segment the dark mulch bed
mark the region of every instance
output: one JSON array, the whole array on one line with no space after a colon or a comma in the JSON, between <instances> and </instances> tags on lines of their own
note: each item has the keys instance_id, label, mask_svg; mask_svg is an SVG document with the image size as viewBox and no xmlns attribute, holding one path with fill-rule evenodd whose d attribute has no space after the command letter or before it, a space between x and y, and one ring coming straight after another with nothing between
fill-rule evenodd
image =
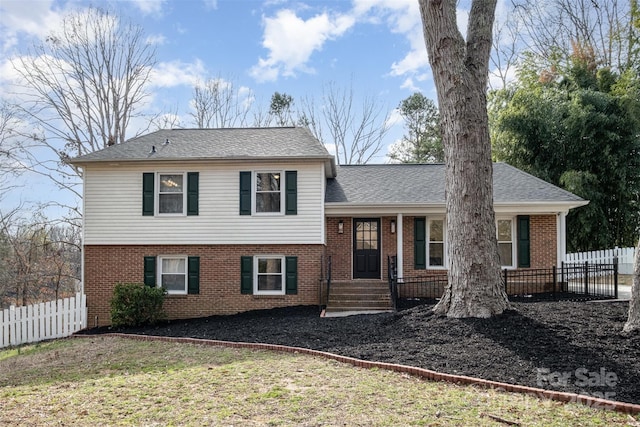
<instances>
[{"instance_id":1,"label":"dark mulch bed","mask_svg":"<svg viewBox=\"0 0 640 427\"><path fill-rule=\"evenodd\" d=\"M640 403L640 336L624 337L620 334L627 316L628 303L557 301L554 302L513 303L514 310L490 319L449 319L432 315L431 305L421 305L394 313L333 318L320 318L318 307L297 307L249 312L240 314L170 322L161 326L118 330L127 333L200 338L242 342L259 342L309 348L362 359L417 366L441 372L471 376L503 382L591 395L631 403ZM105 327L87 333L113 332Z\"/></svg>"}]
</instances>

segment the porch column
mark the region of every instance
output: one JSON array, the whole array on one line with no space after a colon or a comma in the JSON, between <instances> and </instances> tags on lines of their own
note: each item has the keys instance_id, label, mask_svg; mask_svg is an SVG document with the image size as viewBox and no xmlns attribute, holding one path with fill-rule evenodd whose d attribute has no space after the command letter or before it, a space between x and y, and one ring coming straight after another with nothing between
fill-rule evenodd
<instances>
[{"instance_id":1,"label":"porch column","mask_svg":"<svg viewBox=\"0 0 640 427\"><path fill-rule=\"evenodd\" d=\"M402 278L404 277L403 272L403 214L399 213L396 220L396 229L397 243L396 241L397 249L397 277Z\"/></svg>"},{"instance_id":2,"label":"porch column","mask_svg":"<svg viewBox=\"0 0 640 427\"><path fill-rule=\"evenodd\" d=\"M560 212L557 216L557 266L560 266L565 259L566 251L566 218L567 212Z\"/></svg>"}]
</instances>

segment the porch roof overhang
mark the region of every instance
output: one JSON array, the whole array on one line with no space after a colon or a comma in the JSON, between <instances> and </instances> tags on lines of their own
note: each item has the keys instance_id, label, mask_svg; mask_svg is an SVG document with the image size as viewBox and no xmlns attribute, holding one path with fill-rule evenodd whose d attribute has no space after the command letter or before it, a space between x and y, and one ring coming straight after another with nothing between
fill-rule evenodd
<instances>
[{"instance_id":1,"label":"porch roof overhang","mask_svg":"<svg viewBox=\"0 0 640 427\"><path fill-rule=\"evenodd\" d=\"M443 215L446 211L446 205L443 203L434 203L430 204L420 203L386 203L382 204L352 203L337 203L325 202L325 215L329 217L344 216L391 216L399 214L408 215L421 215L438 214ZM494 209L497 214L517 214L521 215L534 214L557 214L563 212L567 212L571 209L586 205L590 202L582 199L581 201L564 201L560 202L542 201L512 202L498 202L494 203Z\"/></svg>"}]
</instances>

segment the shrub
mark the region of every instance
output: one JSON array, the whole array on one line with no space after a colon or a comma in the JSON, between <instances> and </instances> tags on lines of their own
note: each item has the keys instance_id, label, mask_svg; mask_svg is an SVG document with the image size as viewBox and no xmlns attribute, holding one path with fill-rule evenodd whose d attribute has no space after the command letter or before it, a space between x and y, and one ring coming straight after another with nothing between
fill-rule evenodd
<instances>
[{"instance_id":1,"label":"shrub","mask_svg":"<svg viewBox=\"0 0 640 427\"><path fill-rule=\"evenodd\" d=\"M119 283L115 286L113 298L111 300L111 319L113 327L131 326L152 325L166 319L163 307L166 292L163 288L150 287L140 283Z\"/></svg>"}]
</instances>

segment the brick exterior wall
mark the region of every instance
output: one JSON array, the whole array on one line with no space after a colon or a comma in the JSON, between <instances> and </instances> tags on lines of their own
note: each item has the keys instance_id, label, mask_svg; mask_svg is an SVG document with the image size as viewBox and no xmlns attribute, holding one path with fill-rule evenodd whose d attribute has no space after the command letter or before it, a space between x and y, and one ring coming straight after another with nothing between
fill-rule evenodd
<instances>
[{"instance_id":1,"label":"brick exterior wall","mask_svg":"<svg viewBox=\"0 0 640 427\"><path fill-rule=\"evenodd\" d=\"M194 318L215 315L232 314L249 310L301 305L312 305L319 304L319 279L324 245L198 245L170 246L150 245L146 246L130 245L88 245L84 247L85 267L85 292L87 296L88 316L88 327L96 326L104 326L110 324L110 302L115 284L121 282L144 282L144 257L162 255L183 255L200 257L200 293L196 295L168 295L163 306L170 319ZM245 295L240 293L241 275L241 256L266 255L298 256L298 291L296 295L269 296Z\"/></svg>"},{"instance_id":2,"label":"brick exterior wall","mask_svg":"<svg viewBox=\"0 0 640 427\"><path fill-rule=\"evenodd\" d=\"M530 218L530 254L531 268L549 268L557 264L557 222L556 215L532 215Z\"/></svg>"},{"instance_id":3,"label":"brick exterior wall","mask_svg":"<svg viewBox=\"0 0 640 427\"><path fill-rule=\"evenodd\" d=\"M353 276L353 218L348 217L338 218L331 217L326 220L327 247L320 245L186 245L167 246L157 245L88 245L84 247L85 267L85 290L89 314L89 326L102 326L110 324L110 302L115 284L119 282L143 282L144 256L171 255L200 256L200 293L196 295L172 295L167 297L164 307L170 319L191 318L238 313L243 311L287 306L320 304L319 281L323 254L332 257L332 280L351 280ZM298 293L294 295L270 296L244 295L240 293L240 257L273 254L298 257ZM556 215L531 215L530 220L531 268L544 268L556 265ZM414 269L414 217L404 216L403 223L404 278L423 275L428 271ZM396 220L395 216L381 217L381 280L387 279L387 257L397 254L397 234L391 234L391 222ZM343 234L338 233L338 222L343 220ZM445 274L446 270L427 270L431 273Z\"/></svg>"},{"instance_id":4,"label":"brick exterior wall","mask_svg":"<svg viewBox=\"0 0 640 427\"><path fill-rule=\"evenodd\" d=\"M327 255L332 255L332 279L337 280L350 280L353 275L352 271L353 249L353 218L347 217L340 218L327 218L326 226L327 246ZM556 264L557 256L557 242L556 215L530 215L530 254L531 268L549 268ZM414 216L403 216L403 246L404 260L403 267L403 277L412 277L424 275L427 271L431 274L446 274L446 269L415 269L414 256ZM381 245L381 258L383 269L382 280L387 278L387 256L393 256L397 254L397 236L390 233L390 220L396 220L395 216L381 217L382 240ZM344 226L344 234L338 234L338 223L342 219Z\"/></svg>"},{"instance_id":5,"label":"brick exterior wall","mask_svg":"<svg viewBox=\"0 0 640 427\"><path fill-rule=\"evenodd\" d=\"M330 217L326 219L326 228L327 256L332 256L332 280L351 280L353 277L353 218L349 217ZM397 247L396 234L391 234L391 220L396 221L396 216L380 217L381 247L381 280L387 280L387 256L395 256L397 252ZM343 234L338 233L339 221L343 221Z\"/></svg>"}]
</instances>

